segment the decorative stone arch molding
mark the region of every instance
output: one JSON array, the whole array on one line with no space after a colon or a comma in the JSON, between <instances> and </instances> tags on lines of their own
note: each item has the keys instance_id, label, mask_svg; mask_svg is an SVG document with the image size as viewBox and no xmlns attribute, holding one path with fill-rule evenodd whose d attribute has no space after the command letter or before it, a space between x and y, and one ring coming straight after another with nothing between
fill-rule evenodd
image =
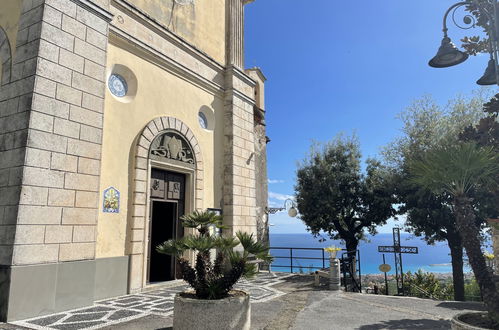
<instances>
[{"instance_id":1,"label":"decorative stone arch molding","mask_svg":"<svg viewBox=\"0 0 499 330\"><path fill-rule=\"evenodd\" d=\"M0 79L0 86L3 86L11 81L12 59L12 55L10 43L6 33L4 29L0 25L0 62L1 66Z\"/></svg>"},{"instance_id":2,"label":"decorative stone arch molding","mask_svg":"<svg viewBox=\"0 0 499 330\"><path fill-rule=\"evenodd\" d=\"M196 209L203 209L203 194L204 170L201 151L198 141L188 126L180 120L172 117L165 116L156 118L148 123L138 138L136 149L131 190L132 190L131 203L132 208L129 211L129 228L131 233L128 237L127 242L127 252L130 256L129 292L139 292L145 283L146 252L146 232L147 224L146 217L148 213L147 209L150 192L149 191L150 179L149 166L151 158L150 153L151 149L156 138L167 132L171 132L179 136L189 144L194 155L192 164L188 164L194 173L193 182L194 201L190 204ZM175 166L178 161L172 160L171 164Z\"/></svg>"}]
</instances>

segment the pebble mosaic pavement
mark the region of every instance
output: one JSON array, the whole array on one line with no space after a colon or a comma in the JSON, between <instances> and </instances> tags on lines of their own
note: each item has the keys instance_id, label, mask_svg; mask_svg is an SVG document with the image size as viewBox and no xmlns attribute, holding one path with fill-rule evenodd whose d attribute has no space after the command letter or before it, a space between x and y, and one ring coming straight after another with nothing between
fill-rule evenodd
<instances>
[{"instance_id":1,"label":"pebble mosaic pavement","mask_svg":"<svg viewBox=\"0 0 499 330\"><path fill-rule=\"evenodd\" d=\"M150 291L113 298L95 302L93 306L62 312L51 315L13 322L13 324L33 329L46 330L74 330L83 329L87 330L96 329L111 325L125 322L152 314L167 316L173 315L173 301L176 293L186 290L188 286L182 284L178 286L158 289ZM235 287L250 293L252 303L264 302L279 297L285 293L271 287L282 282L284 278L294 275L287 273L260 273L254 280L240 280Z\"/></svg>"}]
</instances>

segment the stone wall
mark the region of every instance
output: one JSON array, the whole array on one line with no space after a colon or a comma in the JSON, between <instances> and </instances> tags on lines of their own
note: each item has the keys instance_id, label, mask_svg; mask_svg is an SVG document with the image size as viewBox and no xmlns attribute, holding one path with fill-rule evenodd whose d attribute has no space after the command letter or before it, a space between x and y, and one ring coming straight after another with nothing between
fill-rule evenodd
<instances>
[{"instance_id":1,"label":"stone wall","mask_svg":"<svg viewBox=\"0 0 499 330\"><path fill-rule=\"evenodd\" d=\"M267 150L266 143L267 145L266 126L260 122L255 122L255 148L256 158L255 156L256 168L256 209L257 231L259 241L264 244L269 244L268 208L268 187L267 164Z\"/></svg>"},{"instance_id":2,"label":"stone wall","mask_svg":"<svg viewBox=\"0 0 499 330\"><path fill-rule=\"evenodd\" d=\"M45 313L69 306L64 300L73 298L76 304L87 304L93 299L95 263L78 264L77 268L86 268L75 275L68 265L58 262L93 260L95 255L95 233L98 205L98 189L100 165L105 71L108 25L106 13L89 1L51 0L23 0L17 35L16 49L9 83L2 85L0 92L0 220L1 230L0 263L2 270L0 275L1 319L12 319ZM33 290L37 291L36 299L27 302L21 297Z\"/></svg>"},{"instance_id":3,"label":"stone wall","mask_svg":"<svg viewBox=\"0 0 499 330\"><path fill-rule=\"evenodd\" d=\"M266 79L259 68L246 69L246 72L256 83L254 95L255 101L255 106L253 111L254 123L254 137L255 159L255 171L256 213L257 237L260 242L264 244L269 244L268 209L268 186L267 163L267 142L265 115L265 111L264 86Z\"/></svg>"},{"instance_id":4,"label":"stone wall","mask_svg":"<svg viewBox=\"0 0 499 330\"><path fill-rule=\"evenodd\" d=\"M29 114L34 83L34 72L36 68L36 54L38 46L37 42L29 39L29 31L36 30L32 22L41 20L42 10L40 3L36 4L31 1L25 1L19 24L20 31L17 42L17 57L11 58L12 53L9 45L13 44L2 31L1 35L2 53L2 75L0 91L0 265L6 266L11 265L16 234L16 224L23 172L23 165L25 161L26 144L28 132Z\"/></svg>"},{"instance_id":5,"label":"stone wall","mask_svg":"<svg viewBox=\"0 0 499 330\"><path fill-rule=\"evenodd\" d=\"M26 157L23 169L21 195L12 265L19 265L93 259L95 254L95 231L96 227L102 130L104 88L108 22L73 2L65 0L46 0L44 4L34 9L29 30L29 43L33 48L32 53L34 66L34 86L29 113L29 126L26 147Z\"/></svg>"}]
</instances>

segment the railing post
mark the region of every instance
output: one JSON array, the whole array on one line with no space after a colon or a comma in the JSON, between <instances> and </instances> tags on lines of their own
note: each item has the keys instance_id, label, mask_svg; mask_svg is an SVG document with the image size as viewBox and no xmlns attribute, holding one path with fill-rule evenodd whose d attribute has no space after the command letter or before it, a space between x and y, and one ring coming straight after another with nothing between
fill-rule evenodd
<instances>
[{"instance_id":1,"label":"railing post","mask_svg":"<svg viewBox=\"0 0 499 330\"><path fill-rule=\"evenodd\" d=\"M360 248L358 251L357 249L357 260L358 264L359 280L359 285L360 293L362 293L362 284L361 267L360 252Z\"/></svg>"},{"instance_id":2,"label":"railing post","mask_svg":"<svg viewBox=\"0 0 499 330\"><path fill-rule=\"evenodd\" d=\"M291 273L293 273L293 250L294 249L290 248L290 261Z\"/></svg>"},{"instance_id":3,"label":"railing post","mask_svg":"<svg viewBox=\"0 0 499 330\"><path fill-rule=\"evenodd\" d=\"M325 256L324 249L322 249L322 267L324 270L325 266Z\"/></svg>"}]
</instances>

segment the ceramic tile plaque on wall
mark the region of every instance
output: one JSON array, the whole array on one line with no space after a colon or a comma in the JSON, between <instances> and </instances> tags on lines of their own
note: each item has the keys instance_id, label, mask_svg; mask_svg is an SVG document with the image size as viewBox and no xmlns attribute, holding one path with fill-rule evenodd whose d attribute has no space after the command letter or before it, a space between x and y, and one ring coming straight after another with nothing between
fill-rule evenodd
<instances>
[{"instance_id":1,"label":"ceramic tile plaque on wall","mask_svg":"<svg viewBox=\"0 0 499 330\"><path fill-rule=\"evenodd\" d=\"M108 213L119 213L120 197L120 193L117 189L113 187L108 187L110 188L105 189L103 193L103 212Z\"/></svg>"}]
</instances>

